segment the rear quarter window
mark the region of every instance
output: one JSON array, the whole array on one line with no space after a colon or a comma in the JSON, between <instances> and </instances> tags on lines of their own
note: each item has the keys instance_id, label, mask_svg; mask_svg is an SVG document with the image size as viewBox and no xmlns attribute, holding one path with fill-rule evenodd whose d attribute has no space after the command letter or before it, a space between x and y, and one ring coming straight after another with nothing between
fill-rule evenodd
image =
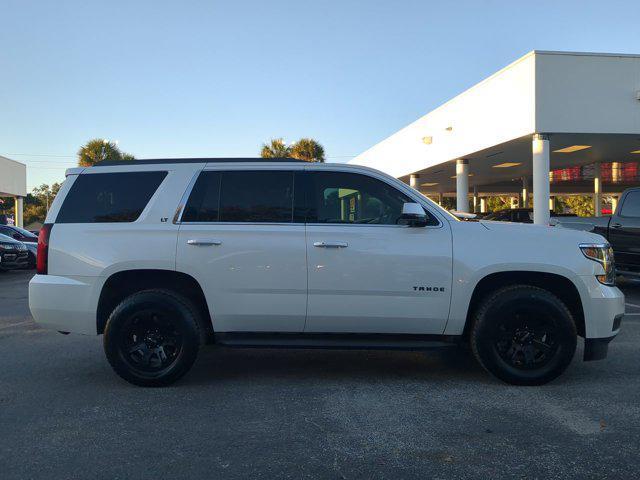
<instances>
[{"instance_id":1,"label":"rear quarter window","mask_svg":"<svg viewBox=\"0 0 640 480\"><path fill-rule=\"evenodd\" d=\"M80 175L72 186L63 203L55 223L103 223L132 222L137 220L152 196L167 175L167 171L156 171L152 172L126 172L91 174Z\"/></svg>"}]
</instances>

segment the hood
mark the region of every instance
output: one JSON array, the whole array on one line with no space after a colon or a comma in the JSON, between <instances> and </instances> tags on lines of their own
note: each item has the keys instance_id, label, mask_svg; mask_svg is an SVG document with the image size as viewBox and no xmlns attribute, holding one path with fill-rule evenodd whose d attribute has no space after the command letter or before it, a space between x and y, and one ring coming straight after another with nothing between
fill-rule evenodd
<instances>
[{"instance_id":1,"label":"hood","mask_svg":"<svg viewBox=\"0 0 640 480\"><path fill-rule=\"evenodd\" d=\"M528 240L544 241L547 240L556 240L579 243L608 243L606 239L600 235L586 231L558 228L551 226L537 225L531 224L480 220L479 223L489 230L505 237L521 237Z\"/></svg>"}]
</instances>

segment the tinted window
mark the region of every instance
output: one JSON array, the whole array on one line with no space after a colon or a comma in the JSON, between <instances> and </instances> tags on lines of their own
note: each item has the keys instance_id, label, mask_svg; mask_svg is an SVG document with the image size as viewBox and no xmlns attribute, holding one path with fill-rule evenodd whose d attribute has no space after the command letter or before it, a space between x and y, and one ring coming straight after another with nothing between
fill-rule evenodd
<instances>
[{"instance_id":1,"label":"tinted window","mask_svg":"<svg viewBox=\"0 0 640 480\"><path fill-rule=\"evenodd\" d=\"M181 221L190 222L215 222L219 221L220 184L222 176L222 172L208 171L200 174L194 186L185 208Z\"/></svg>"},{"instance_id":2,"label":"tinted window","mask_svg":"<svg viewBox=\"0 0 640 480\"><path fill-rule=\"evenodd\" d=\"M183 222L257 222L292 223L294 194L294 173L290 171L263 171L244 171L204 172L199 176L185 208Z\"/></svg>"},{"instance_id":3,"label":"tinted window","mask_svg":"<svg viewBox=\"0 0 640 480\"><path fill-rule=\"evenodd\" d=\"M2 234L11 237L20 241L34 242L37 241L37 236L28 231L18 227L0 226L0 234Z\"/></svg>"},{"instance_id":4,"label":"tinted window","mask_svg":"<svg viewBox=\"0 0 640 480\"><path fill-rule=\"evenodd\" d=\"M168 172L128 172L124 173L84 174L78 177L65 199L55 223L91 223L114 222L132 222L137 219Z\"/></svg>"},{"instance_id":5,"label":"tinted window","mask_svg":"<svg viewBox=\"0 0 640 480\"><path fill-rule=\"evenodd\" d=\"M310 182L310 201L308 222L313 223L373 224L384 225L395 225L400 223L403 204L409 202L414 202L409 197L386 183L365 175L341 172L316 172L309 174ZM431 217L429 224L437 224L435 218Z\"/></svg>"},{"instance_id":6,"label":"tinted window","mask_svg":"<svg viewBox=\"0 0 640 480\"><path fill-rule=\"evenodd\" d=\"M627 217L640 217L640 191L634 191L628 193L624 201L620 215Z\"/></svg>"}]
</instances>

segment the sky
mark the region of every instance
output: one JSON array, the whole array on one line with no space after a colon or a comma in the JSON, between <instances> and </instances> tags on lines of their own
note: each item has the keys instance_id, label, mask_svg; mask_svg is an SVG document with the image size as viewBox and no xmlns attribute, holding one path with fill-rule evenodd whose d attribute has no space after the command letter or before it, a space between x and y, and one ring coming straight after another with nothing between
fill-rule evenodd
<instances>
[{"instance_id":1,"label":"sky","mask_svg":"<svg viewBox=\"0 0 640 480\"><path fill-rule=\"evenodd\" d=\"M0 154L27 164L27 188L63 180L65 168L76 165L76 153L82 144L95 137L117 140L121 149L140 158L258 156L262 142L282 136L288 143L306 135L323 143L328 161L345 162L533 49L625 53L640 53L637 1L430 1L378 0L168 1L64 1L0 0Z\"/></svg>"}]
</instances>

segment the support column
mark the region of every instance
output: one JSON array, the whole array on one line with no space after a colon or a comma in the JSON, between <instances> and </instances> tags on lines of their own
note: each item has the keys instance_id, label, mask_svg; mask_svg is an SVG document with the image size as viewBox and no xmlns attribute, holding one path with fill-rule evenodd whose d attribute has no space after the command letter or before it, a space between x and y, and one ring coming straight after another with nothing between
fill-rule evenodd
<instances>
[{"instance_id":1,"label":"support column","mask_svg":"<svg viewBox=\"0 0 640 480\"><path fill-rule=\"evenodd\" d=\"M533 202L534 224L543 225L548 225L550 218L549 204L550 192L550 181L549 177L550 163L550 156L549 139L548 135L542 134L534 134L532 142L533 193Z\"/></svg>"},{"instance_id":2,"label":"support column","mask_svg":"<svg viewBox=\"0 0 640 480\"><path fill-rule=\"evenodd\" d=\"M23 198L21 197L15 197L14 202L14 211L15 225L22 228L23 226Z\"/></svg>"},{"instance_id":3,"label":"support column","mask_svg":"<svg viewBox=\"0 0 640 480\"><path fill-rule=\"evenodd\" d=\"M478 199L477 186L474 186L473 189L473 213L475 213L477 212L478 204Z\"/></svg>"},{"instance_id":4,"label":"support column","mask_svg":"<svg viewBox=\"0 0 640 480\"><path fill-rule=\"evenodd\" d=\"M438 193L437 199L438 205L442 206L443 195L442 193Z\"/></svg>"},{"instance_id":5,"label":"support column","mask_svg":"<svg viewBox=\"0 0 640 480\"><path fill-rule=\"evenodd\" d=\"M468 181L468 160L464 159L458 159L456 163L456 210L462 212L469 212L468 195L469 188Z\"/></svg>"},{"instance_id":6,"label":"support column","mask_svg":"<svg viewBox=\"0 0 640 480\"><path fill-rule=\"evenodd\" d=\"M515 209L519 207L519 197L511 196L510 199L510 207L511 209Z\"/></svg>"},{"instance_id":7,"label":"support column","mask_svg":"<svg viewBox=\"0 0 640 480\"><path fill-rule=\"evenodd\" d=\"M555 196L551 196L549 200L549 210L555 212L556 206L556 198Z\"/></svg>"},{"instance_id":8,"label":"support column","mask_svg":"<svg viewBox=\"0 0 640 480\"><path fill-rule=\"evenodd\" d=\"M480 200L480 213L486 213L487 210L486 206L487 202L486 201L486 197L481 197Z\"/></svg>"},{"instance_id":9,"label":"support column","mask_svg":"<svg viewBox=\"0 0 640 480\"><path fill-rule=\"evenodd\" d=\"M522 207L524 208L528 208L529 206L529 200L528 183L528 179L525 175L522 178Z\"/></svg>"},{"instance_id":10,"label":"support column","mask_svg":"<svg viewBox=\"0 0 640 480\"><path fill-rule=\"evenodd\" d=\"M416 174L411 174L410 177L410 186L415 189L419 191L419 185L420 175Z\"/></svg>"},{"instance_id":11,"label":"support column","mask_svg":"<svg viewBox=\"0 0 640 480\"><path fill-rule=\"evenodd\" d=\"M601 216L602 206L601 181L601 165L599 161L594 164L594 188L593 201L595 214L596 218Z\"/></svg>"}]
</instances>

